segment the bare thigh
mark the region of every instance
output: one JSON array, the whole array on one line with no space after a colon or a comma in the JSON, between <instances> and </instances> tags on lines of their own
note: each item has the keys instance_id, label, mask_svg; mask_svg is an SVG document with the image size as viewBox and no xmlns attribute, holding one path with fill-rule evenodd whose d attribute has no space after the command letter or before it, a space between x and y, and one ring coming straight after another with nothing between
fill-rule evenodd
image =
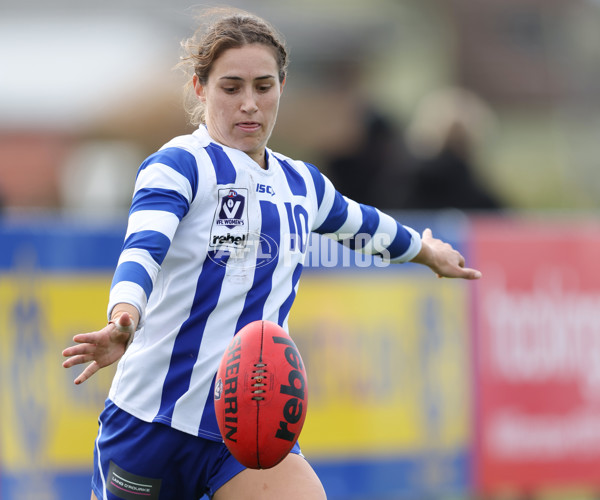
<instances>
[{"instance_id":1,"label":"bare thigh","mask_svg":"<svg viewBox=\"0 0 600 500\"><path fill-rule=\"evenodd\" d=\"M222 486L214 495L214 500L238 500L242 497L246 500L326 500L326 494L318 477L308 462L301 456L294 454L289 454L281 463L270 469L260 470L246 469Z\"/></svg>"},{"instance_id":2,"label":"bare thigh","mask_svg":"<svg viewBox=\"0 0 600 500\"><path fill-rule=\"evenodd\" d=\"M92 490L91 496L91 500L98 500L96 496Z\"/></svg>"}]
</instances>

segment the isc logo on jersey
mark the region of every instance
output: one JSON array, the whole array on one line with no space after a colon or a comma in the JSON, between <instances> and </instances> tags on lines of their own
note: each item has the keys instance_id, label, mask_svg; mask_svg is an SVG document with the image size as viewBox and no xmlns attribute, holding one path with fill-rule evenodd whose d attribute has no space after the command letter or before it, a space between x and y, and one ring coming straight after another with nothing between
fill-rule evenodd
<instances>
[{"instance_id":1,"label":"isc logo on jersey","mask_svg":"<svg viewBox=\"0 0 600 500\"><path fill-rule=\"evenodd\" d=\"M247 241L248 235L247 196L247 189L243 188L218 189L218 202L212 227L209 245L214 248L228 248L237 249L245 247Z\"/></svg>"}]
</instances>

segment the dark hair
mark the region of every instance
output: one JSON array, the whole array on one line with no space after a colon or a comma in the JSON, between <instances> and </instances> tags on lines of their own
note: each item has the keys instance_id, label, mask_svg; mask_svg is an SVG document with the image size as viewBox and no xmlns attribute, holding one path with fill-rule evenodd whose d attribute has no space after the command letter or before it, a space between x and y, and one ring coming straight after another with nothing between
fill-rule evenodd
<instances>
[{"instance_id":1,"label":"dark hair","mask_svg":"<svg viewBox=\"0 0 600 500\"><path fill-rule=\"evenodd\" d=\"M180 65L186 69L190 77L195 74L203 86L207 82L211 69L215 62L226 50L256 43L263 44L274 49L279 71L279 79L282 83L286 76L288 61L288 51L283 37L271 24L259 17L241 10L223 9L211 9L202 16L206 20L192 36L181 43L184 50ZM190 80L186 86L186 109L192 124L197 125L204 122L204 105L197 99Z\"/></svg>"}]
</instances>

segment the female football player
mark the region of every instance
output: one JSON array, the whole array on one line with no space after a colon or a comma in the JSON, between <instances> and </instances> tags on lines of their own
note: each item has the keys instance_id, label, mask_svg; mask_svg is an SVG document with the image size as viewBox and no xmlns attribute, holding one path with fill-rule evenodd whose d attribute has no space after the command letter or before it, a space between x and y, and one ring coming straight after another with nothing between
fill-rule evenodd
<instances>
[{"instance_id":1,"label":"female football player","mask_svg":"<svg viewBox=\"0 0 600 500\"><path fill-rule=\"evenodd\" d=\"M199 126L193 134L174 138L143 162L138 172L123 248L115 271L108 304L109 324L97 332L75 335L75 345L64 350L65 367L89 363L74 383L82 383L103 367L120 360L99 425L94 456L92 499L134 498L196 500L205 494L217 500L262 499L325 499L323 486L297 445L279 465L267 470L246 469L230 455L222 440L215 418L213 399L215 373L223 353L232 336L246 324L260 319L273 321L287 330L289 311L296 294L309 232L326 234L361 252L376 254L391 263L416 262L427 266L440 277L479 278L479 271L467 268L461 254L426 230L422 236L374 208L345 199L314 166L277 153L266 147L277 117L279 103L286 81L287 49L280 35L261 18L237 11L220 16L183 45L187 53L183 60L191 68L192 122Z\"/></svg>"}]
</instances>

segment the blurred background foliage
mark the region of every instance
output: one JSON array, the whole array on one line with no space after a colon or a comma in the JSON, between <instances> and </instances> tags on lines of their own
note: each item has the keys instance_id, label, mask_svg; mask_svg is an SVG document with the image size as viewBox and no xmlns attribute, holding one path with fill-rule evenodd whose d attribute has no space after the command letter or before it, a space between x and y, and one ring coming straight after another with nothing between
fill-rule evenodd
<instances>
[{"instance_id":1,"label":"blurred background foliage","mask_svg":"<svg viewBox=\"0 0 600 500\"><path fill-rule=\"evenodd\" d=\"M315 164L336 181L379 178L372 187L381 208L429 208L407 195L416 171L439 150L450 125L459 123L471 150L470 162L477 184L495 199L494 207L519 210L557 209L594 210L600 206L600 178L597 173L597 143L600 136L600 2L593 0L380 0L277 1L241 0L228 3L266 17L285 35L291 50L291 64L278 124L270 147ZM182 110L183 74L174 68L180 55L179 42L193 32L201 9L214 4L194 5L185 0L108 1L100 2L65 0L2 0L0 10L0 197L8 209L55 209L107 216L126 211L135 171L142 160L171 137L191 131ZM361 162L359 170L335 170L336 160L360 156L356 148L365 142L372 123L384 123L398 147L391 154L397 159L378 174L376 162Z\"/></svg>"}]
</instances>

